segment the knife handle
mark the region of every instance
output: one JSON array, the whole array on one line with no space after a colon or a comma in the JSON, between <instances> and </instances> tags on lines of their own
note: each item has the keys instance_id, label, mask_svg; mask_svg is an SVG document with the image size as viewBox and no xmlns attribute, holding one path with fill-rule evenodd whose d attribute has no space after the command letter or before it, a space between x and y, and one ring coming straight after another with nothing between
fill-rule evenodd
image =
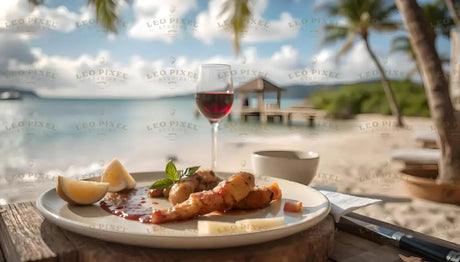
<instances>
[{"instance_id":1,"label":"knife handle","mask_svg":"<svg viewBox=\"0 0 460 262\"><path fill-rule=\"evenodd\" d=\"M403 235L400 240L399 245L401 249L421 255L427 258L431 261L442 262L460 262L460 252L435 244L416 238L410 235Z\"/></svg>"}]
</instances>

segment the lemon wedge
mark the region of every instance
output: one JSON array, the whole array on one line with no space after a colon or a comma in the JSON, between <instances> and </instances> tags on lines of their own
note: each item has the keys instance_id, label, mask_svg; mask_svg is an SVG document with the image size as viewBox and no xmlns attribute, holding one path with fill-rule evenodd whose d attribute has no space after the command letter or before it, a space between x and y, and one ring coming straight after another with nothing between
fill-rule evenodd
<instances>
[{"instance_id":1,"label":"lemon wedge","mask_svg":"<svg viewBox=\"0 0 460 262\"><path fill-rule=\"evenodd\" d=\"M101 177L101 182L109 182L109 187L108 192L118 192L127 189L131 189L135 187L136 183L134 179L128 172L118 159L114 158L108 165L105 169Z\"/></svg>"},{"instance_id":2,"label":"lemon wedge","mask_svg":"<svg viewBox=\"0 0 460 262\"><path fill-rule=\"evenodd\" d=\"M72 204L85 205L93 204L103 198L108 191L109 183L105 183L93 181L82 181L64 177L59 175L57 181L56 190L57 194L64 200Z\"/></svg>"}]
</instances>

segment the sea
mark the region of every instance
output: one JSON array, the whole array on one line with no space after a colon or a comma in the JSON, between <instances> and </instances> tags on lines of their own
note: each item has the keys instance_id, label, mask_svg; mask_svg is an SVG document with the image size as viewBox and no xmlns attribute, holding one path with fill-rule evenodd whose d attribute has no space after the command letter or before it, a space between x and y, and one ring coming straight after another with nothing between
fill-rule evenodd
<instances>
[{"instance_id":1,"label":"sea","mask_svg":"<svg viewBox=\"0 0 460 262\"><path fill-rule=\"evenodd\" d=\"M39 180L54 180L56 175L76 176L81 175L92 176L100 174L101 170L115 157L128 164L128 170L159 170L170 158L180 165L189 165L194 156L198 158L198 152L205 152L207 158L211 151L211 125L197 110L193 96L147 99L72 99L40 98L26 95L22 100L0 100L0 203L10 185L25 183L34 183ZM262 143L268 139L283 141L287 137L295 137L309 139L320 133L333 132L340 129L336 122L327 120L318 120L316 127L309 127L306 120L296 120L289 127L275 121L264 126L256 119L251 119L247 122L240 121L238 113L239 107L237 99L231 112L220 124L218 135L218 146L223 153L227 144ZM282 99L280 107L288 107L301 103L303 99Z\"/></svg>"}]
</instances>

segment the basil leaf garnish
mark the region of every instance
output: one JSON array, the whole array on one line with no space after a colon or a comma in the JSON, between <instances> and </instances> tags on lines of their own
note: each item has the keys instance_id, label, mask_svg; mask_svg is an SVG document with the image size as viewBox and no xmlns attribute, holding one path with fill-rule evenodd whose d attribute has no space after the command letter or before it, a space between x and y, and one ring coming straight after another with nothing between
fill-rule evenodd
<instances>
[{"instance_id":1,"label":"basil leaf garnish","mask_svg":"<svg viewBox=\"0 0 460 262\"><path fill-rule=\"evenodd\" d=\"M176 167L172 161L170 160L167 164L165 169L166 175L166 176L174 182L177 182L179 179L178 173Z\"/></svg>"},{"instance_id":2,"label":"basil leaf garnish","mask_svg":"<svg viewBox=\"0 0 460 262\"><path fill-rule=\"evenodd\" d=\"M155 181L150 188L151 189L164 189L169 187L174 183L171 179L167 178L163 178Z\"/></svg>"}]
</instances>

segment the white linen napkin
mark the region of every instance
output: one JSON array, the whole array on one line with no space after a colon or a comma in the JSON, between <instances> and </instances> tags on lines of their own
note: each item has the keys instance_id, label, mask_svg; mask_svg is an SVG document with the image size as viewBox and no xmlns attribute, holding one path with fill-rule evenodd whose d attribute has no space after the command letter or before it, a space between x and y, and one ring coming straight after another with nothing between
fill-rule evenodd
<instances>
[{"instance_id":1,"label":"white linen napkin","mask_svg":"<svg viewBox=\"0 0 460 262\"><path fill-rule=\"evenodd\" d=\"M359 208L370 205L376 203L380 202L383 200L362 197L358 197L346 194L338 193L325 190L318 190L327 197L331 204L331 209L330 213L334 218L335 222L338 223L341 217Z\"/></svg>"}]
</instances>

